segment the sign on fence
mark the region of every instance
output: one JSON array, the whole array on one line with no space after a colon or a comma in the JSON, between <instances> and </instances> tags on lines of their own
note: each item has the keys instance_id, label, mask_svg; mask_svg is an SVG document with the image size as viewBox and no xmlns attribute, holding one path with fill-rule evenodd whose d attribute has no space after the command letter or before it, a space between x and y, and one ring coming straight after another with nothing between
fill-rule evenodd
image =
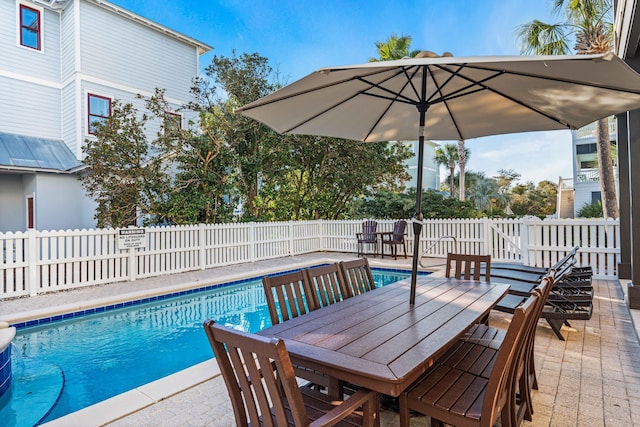
<instances>
[{"instance_id":1,"label":"sign on fence","mask_svg":"<svg viewBox=\"0 0 640 427\"><path fill-rule=\"evenodd\" d=\"M118 230L118 249L145 248L147 245L147 241L145 232L145 228L128 228Z\"/></svg>"}]
</instances>

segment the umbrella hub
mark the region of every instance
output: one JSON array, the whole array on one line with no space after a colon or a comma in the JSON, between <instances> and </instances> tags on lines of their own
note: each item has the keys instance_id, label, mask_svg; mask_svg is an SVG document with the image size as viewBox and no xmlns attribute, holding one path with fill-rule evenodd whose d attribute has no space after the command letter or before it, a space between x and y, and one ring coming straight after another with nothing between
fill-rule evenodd
<instances>
[{"instance_id":1,"label":"umbrella hub","mask_svg":"<svg viewBox=\"0 0 640 427\"><path fill-rule=\"evenodd\" d=\"M429 102L423 101L416 104L416 107L420 113L426 113L430 106Z\"/></svg>"}]
</instances>

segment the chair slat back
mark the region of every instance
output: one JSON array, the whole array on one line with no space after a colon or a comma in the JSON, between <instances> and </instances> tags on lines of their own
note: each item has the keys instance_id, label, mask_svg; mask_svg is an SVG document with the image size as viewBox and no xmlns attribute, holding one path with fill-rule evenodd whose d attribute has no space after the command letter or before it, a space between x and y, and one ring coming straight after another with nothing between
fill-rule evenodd
<instances>
[{"instance_id":1,"label":"chair slat back","mask_svg":"<svg viewBox=\"0 0 640 427\"><path fill-rule=\"evenodd\" d=\"M483 264L484 264L484 277L482 280L490 281L491 255L473 255L452 253L448 253L447 256L446 270L445 275L447 278L451 277L451 271L454 270L454 277L458 279L471 280L481 280Z\"/></svg>"},{"instance_id":2,"label":"chair slat back","mask_svg":"<svg viewBox=\"0 0 640 427\"><path fill-rule=\"evenodd\" d=\"M376 287L367 257L352 260L340 262L340 267L349 297L359 295L374 289Z\"/></svg>"},{"instance_id":3,"label":"chair slat back","mask_svg":"<svg viewBox=\"0 0 640 427\"><path fill-rule=\"evenodd\" d=\"M375 221L370 220L368 221L363 222L362 228L362 232L360 236L361 239L371 241L376 239L375 232L376 234L377 228L377 222Z\"/></svg>"},{"instance_id":4,"label":"chair slat back","mask_svg":"<svg viewBox=\"0 0 640 427\"><path fill-rule=\"evenodd\" d=\"M485 425L491 425L498 417L503 407L508 404L512 390L512 381L518 360L519 352L524 346L527 330L534 318L540 298L535 294L527 298L524 304L516 309L501 345L488 381L481 408L475 408L481 410L482 418L487 417L490 422Z\"/></svg>"},{"instance_id":5,"label":"chair slat back","mask_svg":"<svg viewBox=\"0 0 640 427\"><path fill-rule=\"evenodd\" d=\"M206 333L228 390L231 400L237 425L242 426L250 425L283 426L288 425L284 397L288 401L295 426L308 425L309 421L301 394L299 390L290 358L283 340L271 339L225 327L217 324L210 319L204 323Z\"/></svg>"},{"instance_id":6,"label":"chair slat back","mask_svg":"<svg viewBox=\"0 0 640 427\"><path fill-rule=\"evenodd\" d=\"M392 241L397 242L403 242L404 240L407 223L405 220L399 220L394 223L394 227L393 232Z\"/></svg>"},{"instance_id":7,"label":"chair slat back","mask_svg":"<svg viewBox=\"0 0 640 427\"><path fill-rule=\"evenodd\" d=\"M262 280L263 286L272 323L274 325L307 313L316 309L317 306L308 283L308 278L304 270L298 271L275 276L265 276Z\"/></svg>"},{"instance_id":8,"label":"chair slat back","mask_svg":"<svg viewBox=\"0 0 640 427\"><path fill-rule=\"evenodd\" d=\"M338 262L330 265L315 267L306 269L305 272L311 291L311 295L317 308L328 306L349 297L349 296Z\"/></svg>"}]
</instances>

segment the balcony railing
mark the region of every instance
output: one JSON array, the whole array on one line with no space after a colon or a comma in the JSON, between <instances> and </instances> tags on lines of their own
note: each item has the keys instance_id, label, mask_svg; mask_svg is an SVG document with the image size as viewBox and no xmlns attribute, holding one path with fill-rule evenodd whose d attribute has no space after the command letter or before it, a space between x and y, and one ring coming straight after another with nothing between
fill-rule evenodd
<instances>
[{"instance_id":1,"label":"balcony railing","mask_svg":"<svg viewBox=\"0 0 640 427\"><path fill-rule=\"evenodd\" d=\"M577 172L576 177L576 181L579 182L599 182L599 171L598 169L594 169L592 170L582 170Z\"/></svg>"},{"instance_id":2,"label":"balcony railing","mask_svg":"<svg viewBox=\"0 0 640 427\"><path fill-rule=\"evenodd\" d=\"M596 136L596 123L592 123L588 125L581 128L576 131L576 139L595 138ZM616 125L616 121L610 118L608 127L609 129L609 135L615 135L617 131Z\"/></svg>"}]
</instances>

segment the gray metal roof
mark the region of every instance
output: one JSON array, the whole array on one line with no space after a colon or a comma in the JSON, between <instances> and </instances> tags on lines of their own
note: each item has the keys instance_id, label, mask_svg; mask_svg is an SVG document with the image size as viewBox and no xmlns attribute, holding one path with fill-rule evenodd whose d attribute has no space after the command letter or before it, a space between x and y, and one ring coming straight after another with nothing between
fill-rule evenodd
<instances>
[{"instance_id":1,"label":"gray metal roof","mask_svg":"<svg viewBox=\"0 0 640 427\"><path fill-rule=\"evenodd\" d=\"M0 132L0 166L16 167L34 169L44 169L62 171L69 171L84 165L77 160L66 144L61 140L48 139L3 133Z\"/></svg>"}]
</instances>

